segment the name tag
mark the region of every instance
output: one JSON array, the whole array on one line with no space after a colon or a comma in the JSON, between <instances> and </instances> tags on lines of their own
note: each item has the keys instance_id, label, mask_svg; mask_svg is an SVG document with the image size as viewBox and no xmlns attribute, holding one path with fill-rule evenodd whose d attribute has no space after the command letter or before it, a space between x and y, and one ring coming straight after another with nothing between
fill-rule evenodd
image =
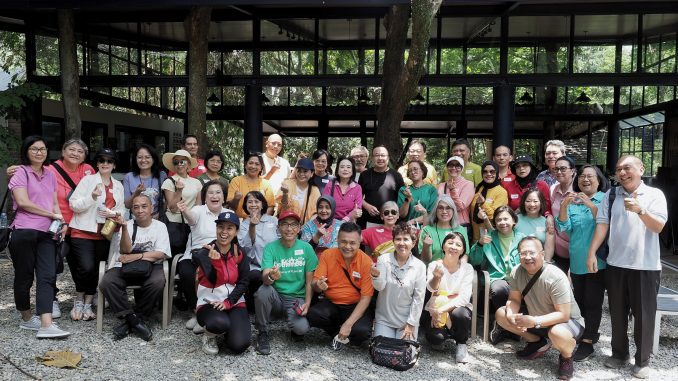
<instances>
[{"instance_id":1,"label":"name tag","mask_svg":"<svg viewBox=\"0 0 678 381\"><path fill-rule=\"evenodd\" d=\"M352 274L353 277L357 279L360 279L361 277L360 273L356 271L353 271Z\"/></svg>"},{"instance_id":2,"label":"name tag","mask_svg":"<svg viewBox=\"0 0 678 381\"><path fill-rule=\"evenodd\" d=\"M305 252L301 249L298 249L294 251L294 255L303 255L304 253Z\"/></svg>"},{"instance_id":3,"label":"name tag","mask_svg":"<svg viewBox=\"0 0 678 381\"><path fill-rule=\"evenodd\" d=\"M545 227L541 226L538 227L537 226L535 230L538 232L543 232L547 229Z\"/></svg>"},{"instance_id":4,"label":"name tag","mask_svg":"<svg viewBox=\"0 0 678 381\"><path fill-rule=\"evenodd\" d=\"M504 182L511 182L512 180L512 178L510 177L505 177L504 180Z\"/></svg>"},{"instance_id":5,"label":"name tag","mask_svg":"<svg viewBox=\"0 0 678 381\"><path fill-rule=\"evenodd\" d=\"M468 174L472 174L473 172L472 168L471 170L466 170L465 173Z\"/></svg>"},{"instance_id":6,"label":"name tag","mask_svg":"<svg viewBox=\"0 0 678 381\"><path fill-rule=\"evenodd\" d=\"M375 230L379 233L383 233L384 231L384 229L377 229Z\"/></svg>"},{"instance_id":7,"label":"name tag","mask_svg":"<svg viewBox=\"0 0 678 381\"><path fill-rule=\"evenodd\" d=\"M329 179L323 179L321 180L323 184L324 182L325 184L329 182Z\"/></svg>"},{"instance_id":8,"label":"name tag","mask_svg":"<svg viewBox=\"0 0 678 381\"><path fill-rule=\"evenodd\" d=\"M198 165L198 166L197 168L201 170L206 170L205 166L203 165Z\"/></svg>"},{"instance_id":9,"label":"name tag","mask_svg":"<svg viewBox=\"0 0 678 381\"><path fill-rule=\"evenodd\" d=\"M519 195L517 194L511 194L511 199L518 199L519 197Z\"/></svg>"},{"instance_id":10,"label":"name tag","mask_svg":"<svg viewBox=\"0 0 678 381\"><path fill-rule=\"evenodd\" d=\"M93 173L89 170L86 170L85 173L85 175L90 175Z\"/></svg>"}]
</instances>

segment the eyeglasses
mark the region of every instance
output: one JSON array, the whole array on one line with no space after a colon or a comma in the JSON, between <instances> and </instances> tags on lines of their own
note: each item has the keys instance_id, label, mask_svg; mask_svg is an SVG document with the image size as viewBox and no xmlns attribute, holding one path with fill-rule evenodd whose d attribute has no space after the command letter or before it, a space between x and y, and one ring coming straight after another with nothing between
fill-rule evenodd
<instances>
[{"instance_id":1,"label":"eyeglasses","mask_svg":"<svg viewBox=\"0 0 678 381\"><path fill-rule=\"evenodd\" d=\"M579 177L580 179L591 180L595 179L598 177L595 175L580 175Z\"/></svg>"},{"instance_id":2,"label":"eyeglasses","mask_svg":"<svg viewBox=\"0 0 678 381\"><path fill-rule=\"evenodd\" d=\"M180 166L187 165L187 160L176 160L172 162L174 166Z\"/></svg>"},{"instance_id":3,"label":"eyeglasses","mask_svg":"<svg viewBox=\"0 0 678 381\"><path fill-rule=\"evenodd\" d=\"M368 157L367 155L362 154L360 155L354 155L350 156L355 160L356 159L364 159Z\"/></svg>"},{"instance_id":4,"label":"eyeglasses","mask_svg":"<svg viewBox=\"0 0 678 381\"><path fill-rule=\"evenodd\" d=\"M137 156L136 159L139 160L152 160L153 158L152 156L148 155L144 156Z\"/></svg>"},{"instance_id":5,"label":"eyeglasses","mask_svg":"<svg viewBox=\"0 0 678 381\"><path fill-rule=\"evenodd\" d=\"M483 170L482 173L485 174L496 174L496 171L494 170Z\"/></svg>"},{"instance_id":6,"label":"eyeglasses","mask_svg":"<svg viewBox=\"0 0 678 381\"><path fill-rule=\"evenodd\" d=\"M99 164L103 164L107 163L109 164L113 164L116 162L112 159L99 158L97 161Z\"/></svg>"},{"instance_id":7,"label":"eyeglasses","mask_svg":"<svg viewBox=\"0 0 678 381\"><path fill-rule=\"evenodd\" d=\"M279 223L279 225L278 225L281 229L292 228L297 228L301 225L297 222L293 222L291 223Z\"/></svg>"},{"instance_id":8,"label":"eyeglasses","mask_svg":"<svg viewBox=\"0 0 678 381\"><path fill-rule=\"evenodd\" d=\"M461 169L463 168L461 164L456 163L452 163L447 165L448 168Z\"/></svg>"},{"instance_id":9,"label":"eyeglasses","mask_svg":"<svg viewBox=\"0 0 678 381\"><path fill-rule=\"evenodd\" d=\"M391 215L396 216L398 215L398 211L396 210L385 210L381 213L385 216L387 216Z\"/></svg>"},{"instance_id":10,"label":"eyeglasses","mask_svg":"<svg viewBox=\"0 0 678 381\"><path fill-rule=\"evenodd\" d=\"M41 153L45 153L47 152L47 148L46 147L42 147L38 148L36 147L32 147L27 150L34 154Z\"/></svg>"},{"instance_id":11,"label":"eyeglasses","mask_svg":"<svg viewBox=\"0 0 678 381\"><path fill-rule=\"evenodd\" d=\"M453 210L453 208L449 206L445 205L440 205L438 206L437 206L436 210L443 211L449 211Z\"/></svg>"},{"instance_id":12,"label":"eyeglasses","mask_svg":"<svg viewBox=\"0 0 678 381\"><path fill-rule=\"evenodd\" d=\"M380 158L384 157L388 157L388 154L376 154L372 156L376 157L380 157Z\"/></svg>"},{"instance_id":13,"label":"eyeglasses","mask_svg":"<svg viewBox=\"0 0 678 381\"><path fill-rule=\"evenodd\" d=\"M519 251L519 256L524 258L525 257L533 257L540 253L541 252L531 251L521 251L520 253Z\"/></svg>"},{"instance_id":14,"label":"eyeglasses","mask_svg":"<svg viewBox=\"0 0 678 381\"><path fill-rule=\"evenodd\" d=\"M571 169L573 169L569 167L564 166L560 167L556 167L555 170L556 172L560 172L564 173Z\"/></svg>"}]
</instances>

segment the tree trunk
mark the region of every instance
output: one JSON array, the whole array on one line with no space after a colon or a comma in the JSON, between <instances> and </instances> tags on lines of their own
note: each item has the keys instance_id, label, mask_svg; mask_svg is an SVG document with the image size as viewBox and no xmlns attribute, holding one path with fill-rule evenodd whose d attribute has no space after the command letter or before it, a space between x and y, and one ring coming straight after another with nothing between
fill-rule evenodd
<instances>
[{"instance_id":1,"label":"tree trunk","mask_svg":"<svg viewBox=\"0 0 678 381\"><path fill-rule=\"evenodd\" d=\"M74 20L73 11L69 9L60 9L57 11L58 17L58 26L59 40L58 38L61 87L63 102L66 140L81 137L81 118L79 104L79 68L77 60L75 36L74 33Z\"/></svg>"},{"instance_id":2,"label":"tree trunk","mask_svg":"<svg viewBox=\"0 0 678 381\"><path fill-rule=\"evenodd\" d=\"M211 8L207 7L194 7L191 10L184 23L187 38L189 43L188 61L188 76L189 82L187 91L188 95L187 116L188 133L196 135L200 149L199 156L202 156L205 151L209 149L206 133L206 111L207 89L207 68L208 46L208 35L211 16Z\"/></svg>"},{"instance_id":3,"label":"tree trunk","mask_svg":"<svg viewBox=\"0 0 678 381\"><path fill-rule=\"evenodd\" d=\"M391 165L397 166L403 150L400 133L400 126L411 98L415 95L419 81L424 72L425 60L431 34L432 21L441 4L441 0L412 0L411 4L412 16L412 36L408 58L404 64L404 56L406 45L410 8L405 5L397 5L391 6L384 20L386 31L386 46L383 69L382 98L378 113L378 124L375 135L374 145L383 145L389 150Z\"/></svg>"}]
</instances>

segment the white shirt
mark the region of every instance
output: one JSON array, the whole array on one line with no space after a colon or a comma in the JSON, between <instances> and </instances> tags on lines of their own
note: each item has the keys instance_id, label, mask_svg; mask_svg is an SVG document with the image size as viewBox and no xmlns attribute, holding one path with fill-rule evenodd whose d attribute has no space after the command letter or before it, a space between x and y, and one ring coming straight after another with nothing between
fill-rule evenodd
<instances>
[{"instance_id":1,"label":"white shirt","mask_svg":"<svg viewBox=\"0 0 678 381\"><path fill-rule=\"evenodd\" d=\"M192 257L191 249L201 248L205 245L210 243L216 239L216 225L215 221L220 213L225 212L235 213L232 210L222 207L220 211L216 213L212 213L206 205L201 205L199 206L195 206L190 210L195 219L195 225L190 225L191 231L188 237L186 248L184 255L180 261L186 260L190 260Z\"/></svg>"},{"instance_id":2,"label":"white shirt","mask_svg":"<svg viewBox=\"0 0 678 381\"><path fill-rule=\"evenodd\" d=\"M288 161L284 158L280 156L276 156L279 161L280 167L276 171L268 180L272 188L273 194L277 194L282 184L283 180L287 179L290 175L291 171L291 167ZM271 171L276 159L272 159L267 156L267 154L263 154L263 159L264 157L265 173L267 174Z\"/></svg>"},{"instance_id":3,"label":"white shirt","mask_svg":"<svg viewBox=\"0 0 678 381\"><path fill-rule=\"evenodd\" d=\"M422 261L411 255L403 266L399 266L394 253L380 255L377 262L377 267L380 272L379 277L373 279L374 289L379 292L375 312L375 322L394 328L402 328L406 323L415 327L419 327L419 322L423 307L426 288L426 267Z\"/></svg>"},{"instance_id":4,"label":"white shirt","mask_svg":"<svg viewBox=\"0 0 678 381\"><path fill-rule=\"evenodd\" d=\"M159 251L164 253L167 258L171 258L171 252L168 232L165 224L157 220L153 219L148 227L142 227L138 226L135 239L132 243L132 250L142 252ZM119 260L120 252L120 240L122 229L115 233L112 239L109 252L108 269L123 266ZM127 226L126 230L131 240L133 235L135 221L131 220L126 222ZM162 263L162 260L155 263Z\"/></svg>"}]
</instances>

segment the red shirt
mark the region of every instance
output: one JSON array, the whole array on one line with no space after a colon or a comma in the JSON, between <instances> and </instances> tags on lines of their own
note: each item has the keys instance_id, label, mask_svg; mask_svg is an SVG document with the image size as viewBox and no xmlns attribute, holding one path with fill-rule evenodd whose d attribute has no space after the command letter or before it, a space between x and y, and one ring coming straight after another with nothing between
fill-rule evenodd
<instances>
[{"instance_id":1,"label":"red shirt","mask_svg":"<svg viewBox=\"0 0 678 381\"><path fill-rule=\"evenodd\" d=\"M534 182L530 183L523 189L514 178L513 181L504 183L502 180L502 186L506 189L508 196L508 204L511 209L518 210L520 206L520 201L523 193L533 186ZM540 180L536 182L536 186L545 199L546 212L545 215L551 215L550 189L546 182Z\"/></svg>"},{"instance_id":2,"label":"red shirt","mask_svg":"<svg viewBox=\"0 0 678 381\"><path fill-rule=\"evenodd\" d=\"M69 202L67 198L73 189L72 189L53 165L45 166L45 168L50 171L55 175L57 182L57 199L61 213L66 223L69 223L73 215L73 211L70 208ZM94 174L96 171L89 164L83 163L79 165L74 172L69 171L61 159L54 162L61 167L71 179L76 186L84 176Z\"/></svg>"},{"instance_id":3,"label":"red shirt","mask_svg":"<svg viewBox=\"0 0 678 381\"><path fill-rule=\"evenodd\" d=\"M516 178L515 174L512 173L510 168L508 168L507 175L502 178L501 179L501 184L507 191L508 193L508 188L506 187L510 185L508 184L514 183Z\"/></svg>"}]
</instances>

